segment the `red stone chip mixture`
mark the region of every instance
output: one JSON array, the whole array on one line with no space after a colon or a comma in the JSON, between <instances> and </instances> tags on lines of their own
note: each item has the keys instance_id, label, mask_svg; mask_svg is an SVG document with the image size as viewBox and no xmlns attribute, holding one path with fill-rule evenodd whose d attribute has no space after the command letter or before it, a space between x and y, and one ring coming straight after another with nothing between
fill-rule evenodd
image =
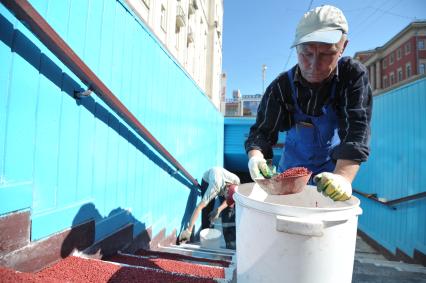
<instances>
[{"instance_id":1,"label":"red stone chip mixture","mask_svg":"<svg viewBox=\"0 0 426 283\"><path fill-rule=\"evenodd\" d=\"M298 177L305 176L312 173L311 172L309 169L308 169L304 167L294 167L286 170L282 173L277 176L276 177L277 180L280 180L291 177Z\"/></svg>"}]
</instances>

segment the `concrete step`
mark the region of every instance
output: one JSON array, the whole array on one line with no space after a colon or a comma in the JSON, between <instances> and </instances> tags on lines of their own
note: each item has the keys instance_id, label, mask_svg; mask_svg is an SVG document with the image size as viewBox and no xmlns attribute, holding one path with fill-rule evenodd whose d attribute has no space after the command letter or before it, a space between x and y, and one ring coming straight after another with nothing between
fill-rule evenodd
<instances>
[{"instance_id":1,"label":"concrete step","mask_svg":"<svg viewBox=\"0 0 426 283\"><path fill-rule=\"evenodd\" d=\"M199 257L189 256L190 255L185 255L178 253L174 253L157 251L147 250L142 249L137 251L133 254L140 256L143 256L153 258L163 258L168 259L179 260L187 262L191 262L195 263L211 265L213 266L228 267L232 264L231 263L230 261L221 260L217 260Z\"/></svg>"},{"instance_id":2,"label":"concrete step","mask_svg":"<svg viewBox=\"0 0 426 283\"><path fill-rule=\"evenodd\" d=\"M396 264L391 262L385 261L372 260L370 262L355 260L354 267L352 283L422 283L426 283L426 278L425 267L413 266L409 264Z\"/></svg>"},{"instance_id":3,"label":"concrete step","mask_svg":"<svg viewBox=\"0 0 426 283\"><path fill-rule=\"evenodd\" d=\"M202 251L208 252L221 254L228 255L233 255L237 252L235 250L223 248L209 248L203 247L198 243L194 242L196 243L186 243L178 245L171 245L174 247L180 247L191 250Z\"/></svg>"},{"instance_id":4,"label":"concrete step","mask_svg":"<svg viewBox=\"0 0 426 283\"><path fill-rule=\"evenodd\" d=\"M385 268L389 268L393 269L398 272L406 272L419 273L424 274L425 278L426 276L426 267L416 264L412 264L401 262L385 260L370 258L361 258L356 256L355 258L355 262L357 262L362 266L366 266L373 265L376 269Z\"/></svg>"},{"instance_id":5,"label":"concrete step","mask_svg":"<svg viewBox=\"0 0 426 283\"><path fill-rule=\"evenodd\" d=\"M195 257L216 260L220 260L230 262L235 262L234 257L235 253L229 254L231 253L222 253L217 250L208 250L199 248L195 245L186 246L186 244L184 245L159 246L158 249L159 251L178 254Z\"/></svg>"}]
</instances>

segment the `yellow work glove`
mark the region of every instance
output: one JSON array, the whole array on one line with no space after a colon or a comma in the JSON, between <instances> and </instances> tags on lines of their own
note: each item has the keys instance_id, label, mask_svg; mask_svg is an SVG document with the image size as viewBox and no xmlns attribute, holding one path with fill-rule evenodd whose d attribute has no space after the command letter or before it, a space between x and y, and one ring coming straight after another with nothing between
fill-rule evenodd
<instances>
[{"instance_id":1,"label":"yellow work glove","mask_svg":"<svg viewBox=\"0 0 426 283\"><path fill-rule=\"evenodd\" d=\"M179 241L179 243L189 241L192 233L187 229L185 229L185 230L180 233L182 234L180 234L178 239Z\"/></svg>"},{"instance_id":2,"label":"yellow work glove","mask_svg":"<svg viewBox=\"0 0 426 283\"><path fill-rule=\"evenodd\" d=\"M317 190L327 196L336 201L343 201L347 200L351 197L352 193L352 187L350 182L344 177L340 175L328 172L324 172L317 175L313 179L317 186Z\"/></svg>"},{"instance_id":3,"label":"yellow work glove","mask_svg":"<svg viewBox=\"0 0 426 283\"><path fill-rule=\"evenodd\" d=\"M266 160L262 157L258 155L254 155L249 159L248 166L251 178L254 180L257 178L271 178L274 174L270 167L267 164Z\"/></svg>"}]
</instances>

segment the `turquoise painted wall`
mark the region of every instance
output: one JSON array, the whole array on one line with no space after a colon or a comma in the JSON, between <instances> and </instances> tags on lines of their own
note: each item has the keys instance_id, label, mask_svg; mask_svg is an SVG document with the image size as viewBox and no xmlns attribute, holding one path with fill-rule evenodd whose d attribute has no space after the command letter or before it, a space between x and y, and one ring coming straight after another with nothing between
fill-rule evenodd
<instances>
[{"instance_id":1,"label":"turquoise painted wall","mask_svg":"<svg viewBox=\"0 0 426 283\"><path fill-rule=\"evenodd\" d=\"M382 94L374 98L374 105L372 123L371 155L367 163L362 166L353 186L363 192L368 193L377 193L379 198L391 200L426 191L426 123L426 79L424 78ZM364 212L359 221L360 228L390 251L395 253L397 247L408 255L413 256L414 248L426 254L426 198L397 205L395 210L360 196Z\"/></svg>"},{"instance_id":2,"label":"turquoise painted wall","mask_svg":"<svg viewBox=\"0 0 426 283\"><path fill-rule=\"evenodd\" d=\"M135 223L135 233L152 226L154 236L164 227L169 234L175 228L179 230L189 211L195 206L196 190L179 174L171 174L173 168L95 95L79 100L73 99L73 92L85 88L84 84L65 66L20 22L0 3L0 215L24 209L31 209L31 240L37 240L91 219L96 219L96 240L131 222ZM101 0L36 0L30 1L37 10L92 70L139 120L185 168L191 175L200 181L204 171L210 167L223 165L223 117L203 93L144 25L121 1Z\"/></svg>"}]
</instances>

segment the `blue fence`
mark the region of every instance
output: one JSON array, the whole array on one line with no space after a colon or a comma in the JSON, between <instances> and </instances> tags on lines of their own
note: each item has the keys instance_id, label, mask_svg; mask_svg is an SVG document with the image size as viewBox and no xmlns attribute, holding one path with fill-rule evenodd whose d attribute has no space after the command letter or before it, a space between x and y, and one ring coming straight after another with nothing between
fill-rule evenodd
<instances>
[{"instance_id":1,"label":"blue fence","mask_svg":"<svg viewBox=\"0 0 426 283\"><path fill-rule=\"evenodd\" d=\"M248 160L246 152L245 153L244 142L248 136L250 128L255 122L255 117L236 117L234 118L225 118L225 129L224 152L225 150L224 161L225 167L230 170L236 172L244 172L248 171ZM273 163L278 165L282 151L282 147L273 149L274 156ZM285 133L280 133L279 138L277 144L282 146L284 142L285 138Z\"/></svg>"},{"instance_id":2,"label":"blue fence","mask_svg":"<svg viewBox=\"0 0 426 283\"><path fill-rule=\"evenodd\" d=\"M370 193L377 193L378 197L387 200L391 200L426 191L426 180L425 176L426 170L426 123L426 79L423 78L383 94L374 98L374 105L372 123L371 155L367 163L362 166L353 186L363 192ZM359 228L366 233L394 254L398 248L408 255L413 256L414 249L426 254L426 199L421 199L400 204L394 210L368 199L361 197L364 214L360 217Z\"/></svg>"},{"instance_id":3,"label":"blue fence","mask_svg":"<svg viewBox=\"0 0 426 283\"><path fill-rule=\"evenodd\" d=\"M83 90L84 84L65 66L0 3L0 200L0 215L21 210L31 210L31 240L37 240L92 219L96 219L96 241L130 222L135 224L135 235L151 226L154 235L164 228L168 234L174 229L180 229L196 201L196 191L185 178L172 172L173 168L95 95L79 100L73 98L74 91ZM223 165L223 117L203 93L144 25L121 1L95 1L77 0L67 1L45 0L31 2L36 9L120 100L184 167L190 174L199 180L206 168Z\"/></svg>"}]
</instances>

